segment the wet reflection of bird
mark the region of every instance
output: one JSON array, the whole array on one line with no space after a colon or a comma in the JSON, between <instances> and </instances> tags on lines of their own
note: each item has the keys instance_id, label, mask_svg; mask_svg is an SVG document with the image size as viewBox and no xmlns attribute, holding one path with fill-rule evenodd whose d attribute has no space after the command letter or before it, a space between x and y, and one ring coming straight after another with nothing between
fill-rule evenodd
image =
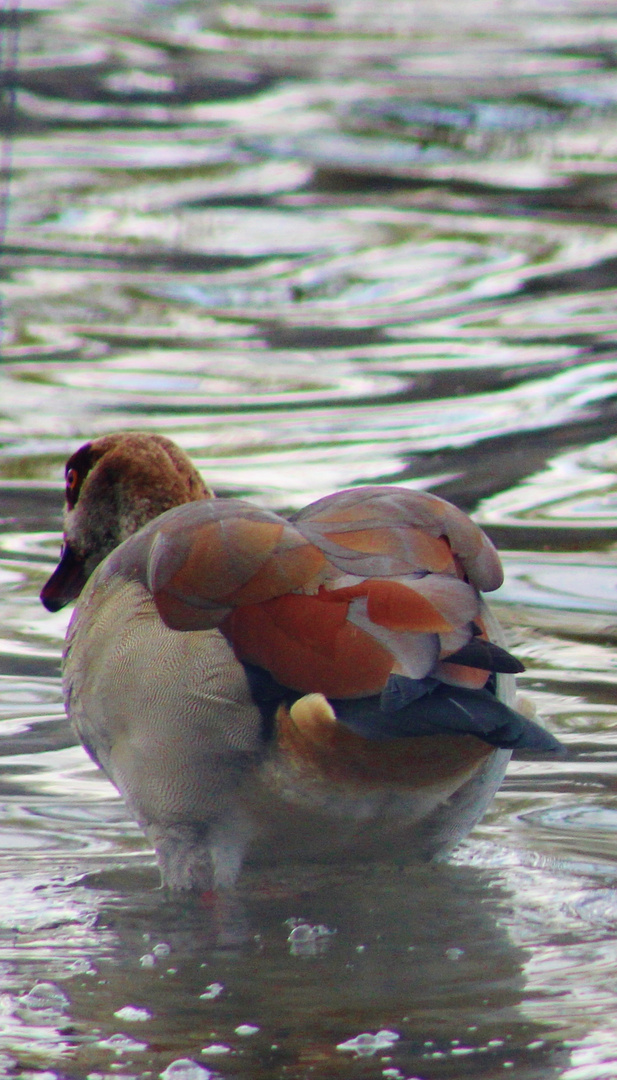
<instances>
[{"instance_id":1,"label":"wet reflection of bird","mask_svg":"<svg viewBox=\"0 0 617 1080\"><path fill-rule=\"evenodd\" d=\"M155 847L164 880L171 888L209 890L233 885L244 857L267 860L394 856L401 861L427 857L452 846L479 818L502 778L511 749L558 754L560 746L546 731L513 710L513 674L522 667L500 644L500 632L478 592L501 584L501 566L492 544L461 510L429 494L396 487L360 487L323 498L288 520L243 501L213 498L186 455L169 440L152 434L124 433L100 438L78 449L67 463L64 549L59 565L41 592L42 602L52 611L79 597L67 637L63 674L67 711L89 753L119 789Z\"/></svg>"}]
</instances>

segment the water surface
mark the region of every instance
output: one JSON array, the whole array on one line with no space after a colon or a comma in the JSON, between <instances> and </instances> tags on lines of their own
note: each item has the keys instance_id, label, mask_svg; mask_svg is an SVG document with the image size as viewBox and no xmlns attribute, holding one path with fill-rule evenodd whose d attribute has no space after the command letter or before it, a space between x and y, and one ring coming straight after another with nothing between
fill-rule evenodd
<instances>
[{"instance_id":1,"label":"water surface","mask_svg":"<svg viewBox=\"0 0 617 1080\"><path fill-rule=\"evenodd\" d=\"M140 1078L282 1080L484 1078L603 1080L617 1075L617 741L616 732L617 301L617 6L583 0L443 3L402 0L238 0L223 4L26 0L1 12L4 160L11 168L1 272L3 298L0 391L0 1075L39 1078ZM409 869L390 866L248 870L236 905L217 911L161 894L151 853L114 791L88 761L63 718L58 661L68 615L44 613L36 597L59 552L62 462L82 441L106 432L135 428L164 433L188 451L216 491L288 512L339 487L369 482L399 483L435 491L475 514L503 550L507 581L495 600L512 648L528 664L520 686L571 752L564 763L515 762L487 817L446 865Z\"/></svg>"}]
</instances>

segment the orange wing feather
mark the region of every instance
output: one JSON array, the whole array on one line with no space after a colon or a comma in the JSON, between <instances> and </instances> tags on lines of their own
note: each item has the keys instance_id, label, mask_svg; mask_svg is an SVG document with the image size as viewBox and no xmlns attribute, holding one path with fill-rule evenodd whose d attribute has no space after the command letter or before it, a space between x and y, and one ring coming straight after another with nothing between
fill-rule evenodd
<instances>
[{"instance_id":1,"label":"orange wing feather","mask_svg":"<svg viewBox=\"0 0 617 1080\"><path fill-rule=\"evenodd\" d=\"M307 507L293 518L294 524L305 536L318 546L337 567L346 571L371 576L394 576L432 569L426 552L440 552L443 559L444 543L450 549L451 557L457 555L468 578L480 589L488 591L499 587L503 579L501 564L494 546L478 526L463 512L446 501L428 493L386 486L357 488L331 495ZM371 562L374 545L368 536L363 547L358 548L358 533L376 531L390 533L388 541L378 545L379 555ZM442 572L446 567L435 567Z\"/></svg>"},{"instance_id":2,"label":"orange wing feather","mask_svg":"<svg viewBox=\"0 0 617 1080\"><path fill-rule=\"evenodd\" d=\"M232 643L239 658L265 668L282 684L304 693L315 691L332 698L345 697L359 697L379 693L385 684L393 666L392 653L370 635L347 620L348 603L325 603L320 597L287 595L259 604L236 608L221 627Z\"/></svg>"},{"instance_id":3,"label":"orange wing feather","mask_svg":"<svg viewBox=\"0 0 617 1080\"><path fill-rule=\"evenodd\" d=\"M163 621L172 628L180 630L215 627L236 605L260 603L305 586L320 572L325 562L325 556L283 518L236 500L212 501L188 504L167 514L148 531L147 582Z\"/></svg>"},{"instance_id":4,"label":"orange wing feather","mask_svg":"<svg viewBox=\"0 0 617 1080\"><path fill-rule=\"evenodd\" d=\"M380 692L393 669L418 679L432 673L446 682L483 686L489 673L448 661L448 656L471 640L480 605L476 584L488 588L499 585L501 572L498 556L486 536L459 510L433 495L394 488L364 488L332 495L303 510L292 522L238 500L194 502L167 514L150 528L147 579L163 622L176 630L221 627L241 660L266 668L279 682L303 693L317 691L328 697L356 697Z\"/></svg>"},{"instance_id":5,"label":"orange wing feather","mask_svg":"<svg viewBox=\"0 0 617 1080\"><path fill-rule=\"evenodd\" d=\"M414 550L414 564L422 565L423 569L432 572L452 572L454 568L453 555L447 540L441 537L429 536L420 529L412 526L405 528L380 525L342 533L334 531L322 533L325 539L357 552L389 556L394 560L403 561L409 558L409 551Z\"/></svg>"}]
</instances>

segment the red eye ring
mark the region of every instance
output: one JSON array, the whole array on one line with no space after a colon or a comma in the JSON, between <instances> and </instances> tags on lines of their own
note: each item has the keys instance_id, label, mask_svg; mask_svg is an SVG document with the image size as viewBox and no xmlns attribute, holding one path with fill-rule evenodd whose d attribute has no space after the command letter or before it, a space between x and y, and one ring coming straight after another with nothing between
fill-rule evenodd
<instances>
[{"instance_id":1,"label":"red eye ring","mask_svg":"<svg viewBox=\"0 0 617 1080\"><path fill-rule=\"evenodd\" d=\"M68 492L72 492L76 489L78 482L79 477L76 469L71 468L67 470L66 477L66 487Z\"/></svg>"}]
</instances>

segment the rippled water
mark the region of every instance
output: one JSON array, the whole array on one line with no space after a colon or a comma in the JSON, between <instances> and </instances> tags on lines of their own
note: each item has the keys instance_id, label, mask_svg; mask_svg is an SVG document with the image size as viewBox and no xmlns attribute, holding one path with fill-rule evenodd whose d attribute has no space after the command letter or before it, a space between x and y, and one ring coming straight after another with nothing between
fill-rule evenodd
<instances>
[{"instance_id":1,"label":"rippled water","mask_svg":"<svg viewBox=\"0 0 617 1080\"><path fill-rule=\"evenodd\" d=\"M173 1077L177 1080L480 1078L600 1080L617 1076L617 579L614 548L617 535L617 5L586 0L464 0L270 0L195 3L22 0L0 10L4 162L11 170L1 262L0 485L0 1075L46 1078ZM512 647L528 664L520 685L572 753L561 764L514 763L492 809L449 864L407 871L388 866L248 872L237 905L218 912L164 898L145 842L113 791L75 744L59 700L59 657L67 616L45 614L36 597L58 553L62 462L86 437L136 427L168 434L189 452L215 489L285 511L354 483L388 481L430 489L473 511L502 548L508 577L496 601Z\"/></svg>"}]
</instances>

